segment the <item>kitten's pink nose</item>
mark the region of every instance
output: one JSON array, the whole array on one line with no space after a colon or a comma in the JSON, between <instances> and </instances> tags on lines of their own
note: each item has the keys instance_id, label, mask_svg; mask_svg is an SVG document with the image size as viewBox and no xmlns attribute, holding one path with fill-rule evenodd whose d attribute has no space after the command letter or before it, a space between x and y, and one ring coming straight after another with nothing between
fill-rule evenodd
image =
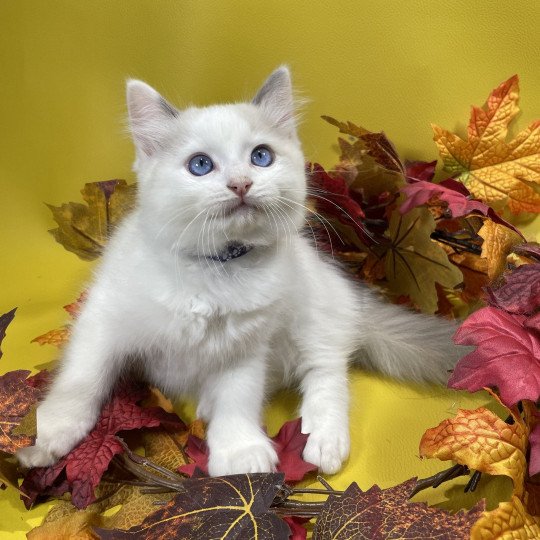
<instances>
[{"instance_id":1,"label":"kitten's pink nose","mask_svg":"<svg viewBox=\"0 0 540 540\"><path fill-rule=\"evenodd\" d=\"M230 180L227 185L228 188L241 198L243 198L249 190L253 183L249 178L245 177L241 177L239 178L235 178Z\"/></svg>"}]
</instances>

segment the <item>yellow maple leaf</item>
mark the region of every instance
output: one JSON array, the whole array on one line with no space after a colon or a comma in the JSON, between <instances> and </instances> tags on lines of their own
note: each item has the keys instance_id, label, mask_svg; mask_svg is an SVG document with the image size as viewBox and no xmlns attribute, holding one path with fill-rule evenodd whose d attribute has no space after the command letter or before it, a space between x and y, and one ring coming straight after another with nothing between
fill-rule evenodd
<instances>
[{"instance_id":1,"label":"yellow maple leaf","mask_svg":"<svg viewBox=\"0 0 540 540\"><path fill-rule=\"evenodd\" d=\"M476 470L494 475L505 475L510 477L514 484L514 494L521 497L524 490L524 479L527 468L526 450L527 451L529 430L517 412L513 410L514 424L508 424L486 408L482 407L472 411L459 409L455 418L445 420L435 427L426 431L420 442L420 457L435 458L443 460L452 460Z\"/></svg>"},{"instance_id":2,"label":"yellow maple leaf","mask_svg":"<svg viewBox=\"0 0 540 540\"><path fill-rule=\"evenodd\" d=\"M474 525L471 530L471 540L523 539L524 540L530 539L532 540L540 538L540 517L533 516L529 515L519 497L513 496L511 501L500 503L498 507L494 510L489 512L484 512L482 516Z\"/></svg>"},{"instance_id":3,"label":"yellow maple leaf","mask_svg":"<svg viewBox=\"0 0 540 540\"><path fill-rule=\"evenodd\" d=\"M483 226L478 233L484 240L482 246L481 257L487 261L487 270L488 278L492 281L498 277L505 269L508 256L514 246L524 242L523 238L511 229L493 221L486 219Z\"/></svg>"},{"instance_id":4,"label":"yellow maple leaf","mask_svg":"<svg viewBox=\"0 0 540 540\"><path fill-rule=\"evenodd\" d=\"M491 92L484 108L473 107L467 130L468 137L465 141L457 135L433 124L434 137L444 164L444 169L451 173L467 187L473 196L493 206L500 208L507 205L510 211L516 214L522 212L540 212L540 121L536 121L511 140L507 142L508 126L518 112L519 85L517 76L513 76Z\"/></svg>"}]
</instances>

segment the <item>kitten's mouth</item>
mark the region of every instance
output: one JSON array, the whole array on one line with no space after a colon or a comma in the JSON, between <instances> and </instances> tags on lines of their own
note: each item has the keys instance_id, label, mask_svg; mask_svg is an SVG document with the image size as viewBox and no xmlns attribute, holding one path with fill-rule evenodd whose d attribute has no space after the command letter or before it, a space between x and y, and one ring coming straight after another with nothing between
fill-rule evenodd
<instances>
[{"instance_id":1,"label":"kitten's mouth","mask_svg":"<svg viewBox=\"0 0 540 540\"><path fill-rule=\"evenodd\" d=\"M256 206L245 201L246 200L242 200L235 203L224 208L222 213L223 217L229 217L235 215L248 215L256 211Z\"/></svg>"}]
</instances>

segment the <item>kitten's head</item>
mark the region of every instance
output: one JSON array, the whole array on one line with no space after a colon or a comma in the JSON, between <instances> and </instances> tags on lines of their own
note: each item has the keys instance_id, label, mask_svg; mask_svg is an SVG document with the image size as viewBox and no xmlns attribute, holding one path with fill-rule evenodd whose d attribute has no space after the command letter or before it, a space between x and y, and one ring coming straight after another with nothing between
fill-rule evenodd
<instances>
[{"instance_id":1,"label":"kitten's head","mask_svg":"<svg viewBox=\"0 0 540 540\"><path fill-rule=\"evenodd\" d=\"M285 66L272 73L251 102L178 110L171 105L151 87L141 81L131 80L126 87L130 124L136 148L135 168L139 178L139 208L142 219L156 242L163 242L172 248L200 255L213 255L230 240L256 245L269 245L300 228L303 224L306 189L304 159L296 132L295 112L289 71Z\"/></svg>"}]
</instances>

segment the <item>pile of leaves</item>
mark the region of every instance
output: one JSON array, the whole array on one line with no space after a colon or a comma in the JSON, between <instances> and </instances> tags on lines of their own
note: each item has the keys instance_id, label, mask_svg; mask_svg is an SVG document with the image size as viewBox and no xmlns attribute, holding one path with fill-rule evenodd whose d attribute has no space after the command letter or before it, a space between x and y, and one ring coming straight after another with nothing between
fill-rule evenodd
<instances>
[{"instance_id":1,"label":"pile of leaves","mask_svg":"<svg viewBox=\"0 0 540 540\"><path fill-rule=\"evenodd\" d=\"M448 385L473 392L486 388L505 413L500 417L486 408L460 412L426 432L420 443L420 456L456 462L452 467L424 480L411 479L387 490L374 486L363 492L354 481L344 492L336 491L320 476L321 488L301 488L292 486L316 469L301 458L306 438L301 432L301 418L285 424L273 439L281 460L278 472L214 478L207 477L208 452L200 420L187 425L176 415L170 402L156 390L134 381L119 385L92 432L54 466L26 471L22 483L13 455L18 448L33 444L35 436L35 407L50 381L49 372L14 371L0 377L0 482L18 490L27 508L51 497L58 500L41 525L30 532L28 538L245 538L305 538L309 528L314 538L535 538L540 537L540 415L536 404L540 397L540 245L528 242L510 222L512 215L540 213L540 122L535 122L510 140L507 129L518 112L518 78L514 76L492 91L484 108L473 107L465 139L434 125L434 138L442 160L443 178L435 181L437 162L404 162L384 133L374 133L349 122L322 117L340 130L340 162L329 172L317 164L309 165L310 227L317 249L327 250L346 265L352 276L377 286L393 301L414 309L451 318L466 317L455 337L456 343L476 347L458 363ZM57 241L86 261L99 257L111 231L135 202L135 187L120 179L86 184L82 192L86 204L70 203L51 208L58 227L51 232ZM453 513L408 500L422 489L471 473L467 489L474 489L483 474L510 476L514 484L512 498L488 513L482 501L468 511ZM39 343L60 346L69 338L70 324L34 339ZM0 317L0 344L14 315L14 310ZM64 309L76 318L85 294ZM326 501L305 501L311 494L326 495Z\"/></svg>"}]
</instances>

